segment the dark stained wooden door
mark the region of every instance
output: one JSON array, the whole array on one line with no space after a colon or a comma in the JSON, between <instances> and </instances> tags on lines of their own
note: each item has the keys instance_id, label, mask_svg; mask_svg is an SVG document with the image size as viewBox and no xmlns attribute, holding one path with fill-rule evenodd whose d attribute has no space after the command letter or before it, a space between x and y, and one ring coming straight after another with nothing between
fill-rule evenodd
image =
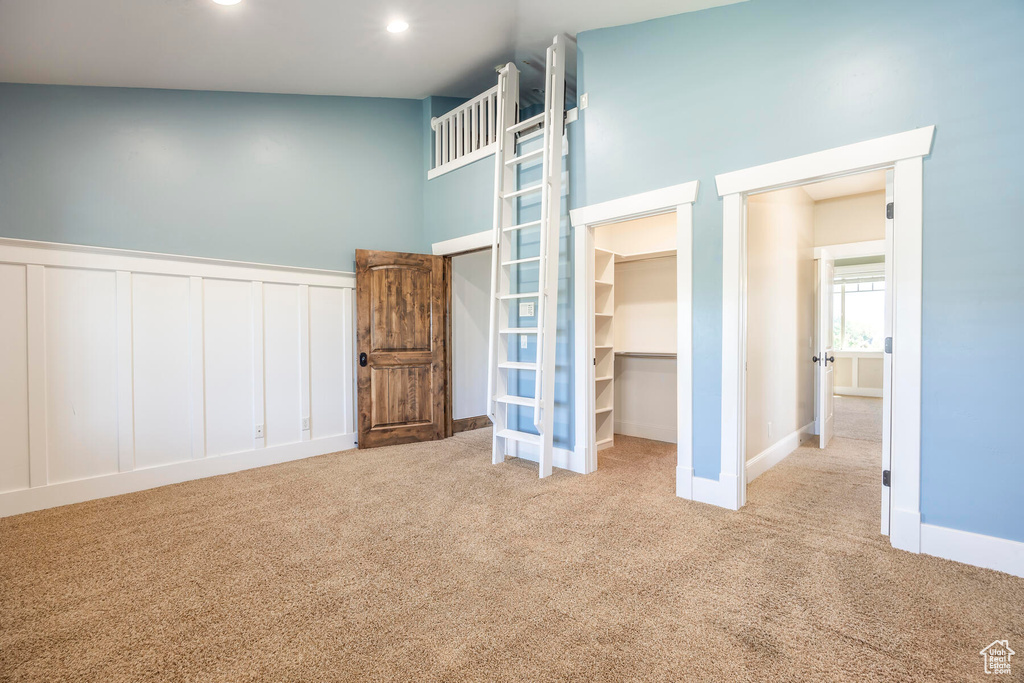
<instances>
[{"instance_id":1,"label":"dark stained wooden door","mask_svg":"<svg viewBox=\"0 0 1024 683\"><path fill-rule=\"evenodd\" d=\"M447 372L446 365L444 260L438 256L365 250L356 250L357 343L357 383L359 422L359 447L363 448L440 439L444 437Z\"/></svg>"}]
</instances>

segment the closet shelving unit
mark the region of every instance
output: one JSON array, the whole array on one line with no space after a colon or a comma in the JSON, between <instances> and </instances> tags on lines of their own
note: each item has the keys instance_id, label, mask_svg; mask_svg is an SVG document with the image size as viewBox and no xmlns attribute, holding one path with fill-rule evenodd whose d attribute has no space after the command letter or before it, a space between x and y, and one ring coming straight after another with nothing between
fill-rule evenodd
<instances>
[{"instance_id":1,"label":"closet shelving unit","mask_svg":"<svg viewBox=\"0 0 1024 683\"><path fill-rule=\"evenodd\" d=\"M614 441L614 303L615 253L596 247L594 268L595 278L595 316L594 320L595 360L595 410L596 446L598 450L612 446Z\"/></svg>"}]
</instances>

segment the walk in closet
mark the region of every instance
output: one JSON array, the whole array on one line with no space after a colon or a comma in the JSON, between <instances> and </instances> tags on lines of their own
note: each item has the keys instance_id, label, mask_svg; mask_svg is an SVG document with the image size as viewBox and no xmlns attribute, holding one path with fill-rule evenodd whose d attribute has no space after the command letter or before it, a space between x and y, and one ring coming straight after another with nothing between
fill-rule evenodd
<instances>
[{"instance_id":1,"label":"walk in closet","mask_svg":"<svg viewBox=\"0 0 1024 683\"><path fill-rule=\"evenodd\" d=\"M616 433L675 443L676 437L676 254L675 213L597 227L594 231L594 311L595 443L599 450L614 446Z\"/></svg>"}]
</instances>

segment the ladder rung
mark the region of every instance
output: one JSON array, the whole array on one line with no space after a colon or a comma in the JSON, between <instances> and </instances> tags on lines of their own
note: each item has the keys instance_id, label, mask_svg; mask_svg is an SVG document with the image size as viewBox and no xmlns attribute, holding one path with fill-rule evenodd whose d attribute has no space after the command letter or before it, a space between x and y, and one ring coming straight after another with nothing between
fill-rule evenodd
<instances>
[{"instance_id":1,"label":"ladder rung","mask_svg":"<svg viewBox=\"0 0 1024 683\"><path fill-rule=\"evenodd\" d=\"M537 221L532 221L521 224L511 226L503 229L505 233L506 232L511 232L517 230L525 229L538 226L541 224L541 220L535 220Z\"/></svg>"},{"instance_id":2,"label":"ladder rung","mask_svg":"<svg viewBox=\"0 0 1024 683\"><path fill-rule=\"evenodd\" d=\"M504 429L497 432L496 436L500 438L511 439L528 443L539 445L542 443L542 439L540 435L508 429Z\"/></svg>"},{"instance_id":3,"label":"ladder rung","mask_svg":"<svg viewBox=\"0 0 1024 683\"><path fill-rule=\"evenodd\" d=\"M520 154L509 159L504 163L507 165L513 165L526 162L541 157L544 151L543 146L542 148L529 152Z\"/></svg>"},{"instance_id":4,"label":"ladder rung","mask_svg":"<svg viewBox=\"0 0 1024 683\"><path fill-rule=\"evenodd\" d=\"M505 362L499 363L498 367L503 369L536 371L538 366L537 363L525 362L515 362L509 361Z\"/></svg>"},{"instance_id":5,"label":"ladder rung","mask_svg":"<svg viewBox=\"0 0 1024 683\"><path fill-rule=\"evenodd\" d=\"M538 334L538 328L534 327L523 327L521 328L505 328L498 331L502 334Z\"/></svg>"},{"instance_id":6,"label":"ladder rung","mask_svg":"<svg viewBox=\"0 0 1024 683\"><path fill-rule=\"evenodd\" d=\"M538 125L544 122L545 115L546 111L522 121L507 128L507 132L512 133L517 133L528 129L536 125Z\"/></svg>"},{"instance_id":7,"label":"ladder rung","mask_svg":"<svg viewBox=\"0 0 1024 683\"><path fill-rule=\"evenodd\" d=\"M525 195L540 191L545 183L541 182L533 186L502 195L504 199L512 199L524 196Z\"/></svg>"},{"instance_id":8,"label":"ladder rung","mask_svg":"<svg viewBox=\"0 0 1024 683\"><path fill-rule=\"evenodd\" d=\"M498 297L501 300L506 300L528 298L535 298L540 296L540 292L528 292L526 293L505 294Z\"/></svg>"},{"instance_id":9,"label":"ladder rung","mask_svg":"<svg viewBox=\"0 0 1024 683\"><path fill-rule=\"evenodd\" d=\"M539 255L534 257L530 257L507 261L502 262L502 266L507 266L523 264L523 263L538 262L541 260Z\"/></svg>"},{"instance_id":10,"label":"ladder rung","mask_svg":"<svg viewBox=\"0 0 1024 683\"><path fill-rule=\"evenodd\" d=\"M494 400L501 403L512 404L524 406L535 406L537 402L534 398L516 396L512 395L506 395L502 396L498 396L494 397Z\"/></svg>"}]
</instances>

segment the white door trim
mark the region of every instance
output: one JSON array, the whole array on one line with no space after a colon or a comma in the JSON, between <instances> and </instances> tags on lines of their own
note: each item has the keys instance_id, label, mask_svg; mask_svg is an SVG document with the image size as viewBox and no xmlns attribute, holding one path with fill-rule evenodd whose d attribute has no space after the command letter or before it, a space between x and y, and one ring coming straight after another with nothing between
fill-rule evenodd
<instances>
[{"instance_id":1,"label":"white door trim","mask_svg":"<svg viewBox=\"0 0 1024 683\"><path fill-rule=\"evenodd\" d=\"M587 473L595 472L597 465L597 451L595 446L594 401L594 280L593 263L594 253L593 228L599 225L636 219L652 215L677 212L677 495L686 498L694 498L692 451L692 206L699 188L698 180L571 210L570 220L574 230L575 374L575 436L577 457L583 457Z\"/></svg>"},{"instance_id":2,"label":"white door trim","mask_svg":"<svg viewBox=\"0 0 1024 683\"><path fill-rule=\"evenodd\" d=\"M892 483L891 542L894 547L920 553L921 544L920 481L921 377L921 255L923 215L922 158L930 153L935 126L927 127L717 176L717 188L723 199L723 305L721 473L715 493L709 495L725 507L736 509L746 503L743 474L745 404L742 367L745 360L746 252L746 199L747 195L880 168L895 167L893 274L893 287L895 295L892 370Z\"/></svg>"},{"instance_id":3,"label":"white door trim","mask_svg":"<svg viewBox=\"0 0 1024 683\"><path fill-rule=\"evenodd\" d=\"M432 254L444 256L450 255L487 248L493 247L494 230L486 230L480 232L462 236L432 244Z\"/></svg>"},{"instance_id":4,"label":"white door trim","mask_svg":"<svg viewBox=\"0 0 1024 683\"><path fill-rule=\"evenodd\" d=\"M884 256L886 252L886 241L884 239L859 242L835 244L822 247L814 247L813 256L816 259L820 258L821 250L826 248L835 259L843 259L864 257L871 256Z\"/></svg>"}]
</instances>

